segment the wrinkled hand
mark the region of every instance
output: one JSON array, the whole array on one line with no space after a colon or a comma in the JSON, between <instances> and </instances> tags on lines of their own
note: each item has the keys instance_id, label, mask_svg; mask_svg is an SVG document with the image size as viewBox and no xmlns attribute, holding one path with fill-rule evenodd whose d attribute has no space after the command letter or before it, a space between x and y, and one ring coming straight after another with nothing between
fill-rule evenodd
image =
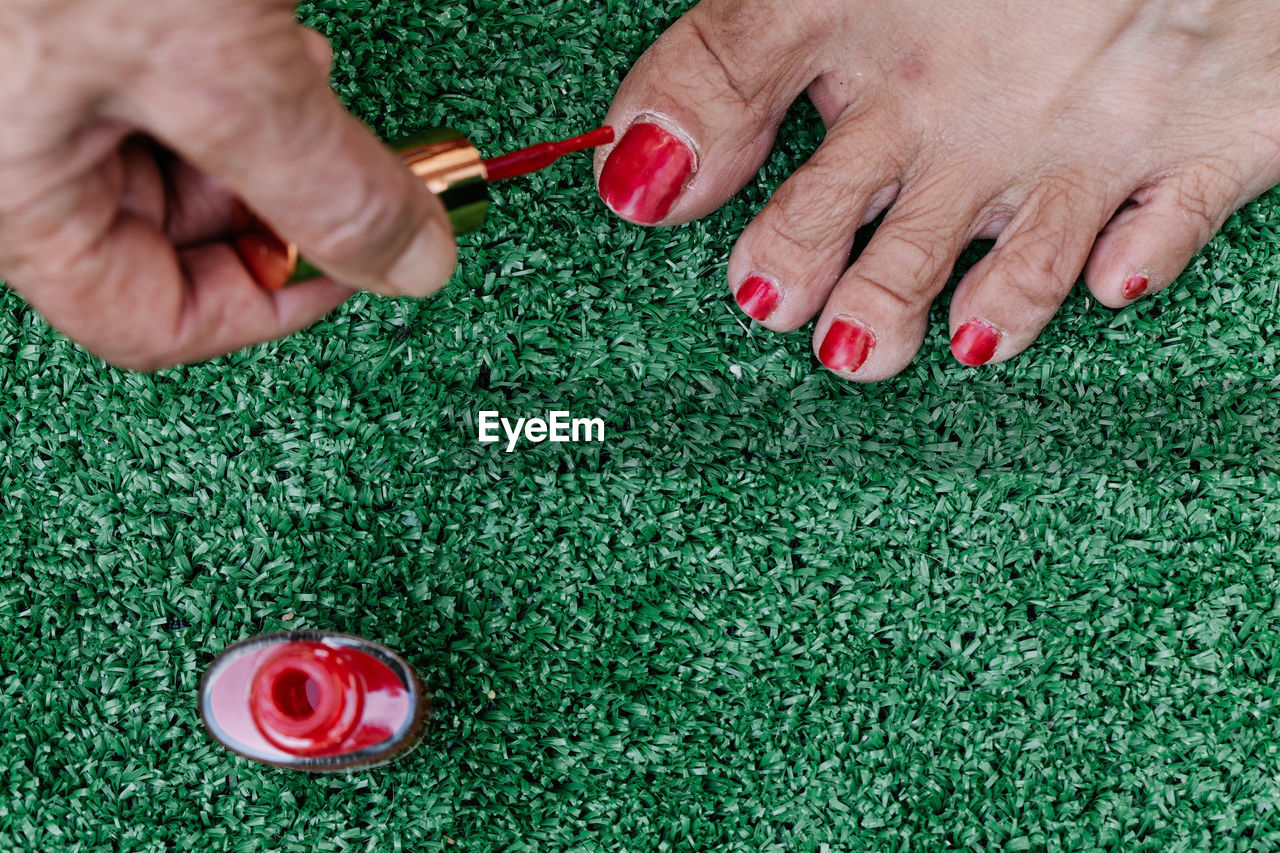
<instances>
[{"instance_id":1,"label":"wrinkled hand","mask_svg":"<svg viewBox=\"0 0 1280 853\"><path fill-rule=\"evenodd\" d=\"M109 362L138 370L203 359L291 333L321 317L352 293L345 285L389 294L426 295L442 286L456 262L451 230L442 206L360 122L346 112L328 85L330 50L322 36L295 23L291 3L274 0L166 0L160 3L124 3L113 0L3 0L0 11L0 252L0 274L57 328ZM319 280L272 294L256 285L227 240L239 198L336 281Z\"/></svg>"}]
</instances>

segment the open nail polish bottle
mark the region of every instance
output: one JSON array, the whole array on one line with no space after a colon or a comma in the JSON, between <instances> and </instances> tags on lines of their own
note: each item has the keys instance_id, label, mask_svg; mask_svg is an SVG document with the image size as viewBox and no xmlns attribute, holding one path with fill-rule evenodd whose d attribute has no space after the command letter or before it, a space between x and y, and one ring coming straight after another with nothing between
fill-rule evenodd
<instances>
[{"instance_id":1,"label":"open nail polish bottle","mask_svg":"<svg viewBox=\"0 0 1280 853\"><path fill-rule=\"evenodd\" d=\"M309 772L333 772L380 765L402 755L415 746L424 730L430 704L417 674L407 662L386 647L361 638L333 632L299 631L257 635L228 647L207 670L200 687L200 712L211 737L232 751L258 762Z\"/></svg>"},{"instance_id":2,"label":"open nail polish bottle","mask_svg":"<svg viewBox=\"0 0 1280 853\"><path fill-rule=\"evenodd\" d=\"M436 128L424 131L391 144L407 166L442 202L448 214L455 236L477 230L484 222L489 205L488 184L531 173L547 167L566 154L612 143L614 136L613 128L605 126L570 139L540 143L486 160L463 134L448 128ZM246 209L239 207L233 225L233 245L250 273L261 287L275 291L297 281L323 276L322 272L300 257L296 246L285 241L268 226Z\"/></svg>"}]
</instances>

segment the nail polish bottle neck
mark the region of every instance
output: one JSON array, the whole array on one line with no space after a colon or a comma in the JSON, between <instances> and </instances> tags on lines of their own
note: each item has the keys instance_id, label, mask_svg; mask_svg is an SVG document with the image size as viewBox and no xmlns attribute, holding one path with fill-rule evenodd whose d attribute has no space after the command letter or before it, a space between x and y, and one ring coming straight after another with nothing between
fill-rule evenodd
<instances>
[{"instance_id":1,"label":"nail polish bottle neck","mask_svg":"<svg viewBox=\"0 0 1280 853\"><path fill-rule=\"evenodd\" d=\"M356 730L363 714L366 686L358 665L344 650L316 642L291 642L283 645L260 666L250 686L250 712L256 725L266 739L279 748L297 756L318 756L334 751Z\"/></svg>"}]
</instances>

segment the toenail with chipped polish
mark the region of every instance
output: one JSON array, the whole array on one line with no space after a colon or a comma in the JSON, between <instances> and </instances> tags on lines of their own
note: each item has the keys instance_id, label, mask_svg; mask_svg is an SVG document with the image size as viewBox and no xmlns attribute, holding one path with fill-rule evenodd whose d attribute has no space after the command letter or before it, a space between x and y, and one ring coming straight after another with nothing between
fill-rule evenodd
<instances>
[{"instance_id":1,"label":"toenail with chipped polish","mask_svg":"<svg viewBox=\"0 0 1280 853\"><path fill-rule=\"evenodd\" d=\"M639 122L630 127L608 156L599 178L599 190L601 197L610 208L623 217L644 224L653 224L665 218L687 183L694 170L694 156L688 146L670 132L653 123Z\"/></svg>"},{"instance_id":2,"label":"toenail with chipped polish","mask_svg":"<svg viewBox=\"0 0 1280 853\"><path fill-rule=\"evenodd\" d=\"M968 366L981 366L992 358L1001 340L1001 334L994 326L980 319L972 319L962 325L952 338L950 343L953 354L959 361Z\"/></svg>"},{"instance_id":3,"label":"toenail with chipped polish","mask_svg":"<svg viewBox=\"0 0 1280 853\"><path fill-rule=\"evenodd\" d=\"M1149 284L1148 276L1136 274L1129 277L1125 282L1123 286L1123 295L1126 300L1134 300L1141 296L1147 291Z\"/></svg>"},{"instance_id":4,"label":"toenail with chipped polish","mask_svg":"<svg viewBox=\"0 0 1280 853\"><path fill-rule=\"evenodd\" d=\"M851 320L837 319L830 326L819 348L819 359L829 369L836 371L853 372L862 366L875 344L874 334L867 328Z\"/></svg>"},{"instance_id":5,"label":"toenail with chipped polish","mask_svg":"<svg viewBox=\"0 0 1280 853\"><path fill-rule=\"evenodd\" d=\"M744 312L757 321L764 321L773 311L779 301L779 292L777 287L770 281L760 276L753 275L744 281L735 294L736 301Z\"/></svg>"}]
</instances>

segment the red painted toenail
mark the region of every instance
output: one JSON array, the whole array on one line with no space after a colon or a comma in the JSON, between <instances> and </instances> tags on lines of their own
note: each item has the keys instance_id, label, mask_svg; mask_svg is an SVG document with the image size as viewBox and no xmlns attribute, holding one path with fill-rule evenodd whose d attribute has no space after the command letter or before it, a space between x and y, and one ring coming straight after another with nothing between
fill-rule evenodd
<instances>
[{"instance_id":1,"label":"red painted toenail","mask_svg":"<svg viewBox=\"0 0 1280 853\"><path fill-rule=\"evenodd\" d=\"M954 355L959 361L968 366L980 366L992 358L1001 340L1001 334L995 327L981 320L973 319L962 325L951 340L951 348Z\"/></svg>"},{"instance_id":2,"label":"red painted toenail","mask_svg":"<svg viewBox=\"0 0 1280 853\"><path fill-rule=\"evenodd\" d=\"M757 321L764 321L776 307L779 297L778 289L773 283L759 276L751 276L740 286L735 296L737 302L744 312Z\"/></svg>"},{"instance_id":3,"label":"red painted toenail","mask_svg":"<svg viewBox=\"0 0 1280 853\"><path fill-rule=\"evenodd\" d=\"M853 372L862 366L875 344L874 333L862 326L852 321L837 319L829 328L819 349L819 359L829 369L838 371Z\"/></svg>"},{"instance_id":4,"label":"red painted toenail","mask_svg":"<svg viewBox=\"0 0 1280 853\"><path fill-rule=\"evenodd\" d=\"M1125 299L1132 300L1141 296L1148 290L1149 280L1145 275L1136 274L1129 277L1125 282L1123 288L1123 295Z\"/></svg>"},{"instance_id":5,"label":"red painted toenail","mask_svg":"<svg viewBox=\"0 0 1280 853\"><path fill-rule=\"evenodd\" d=\"M694 170L694 157L689 148L672 134L655 124L642 122L631 126L607 158L599 179L599 191L602 198L614 211L626 218L645 224L653 224L665 218Z\"/></svg>"}]
</instances>

